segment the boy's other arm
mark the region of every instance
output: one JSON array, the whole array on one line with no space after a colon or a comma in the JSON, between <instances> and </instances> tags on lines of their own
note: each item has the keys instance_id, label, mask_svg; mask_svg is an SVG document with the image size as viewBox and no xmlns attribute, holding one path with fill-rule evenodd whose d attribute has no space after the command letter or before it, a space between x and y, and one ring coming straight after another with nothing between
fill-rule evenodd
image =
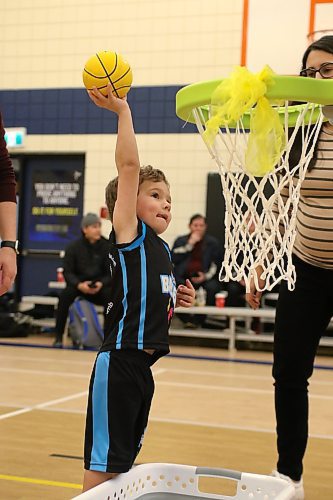
<instances>
[{"instance_id":1,"label":"boy's other arm","mask_svg":"<svg viewBox=\"0 0 333 500\"><path fill-rule=\"evenodd\" d=\"M107 97L103 96L97 89L89 92L90 97L96 105L114 112L118 115L118 131L115 156L118 173L118 179L117 202L116 200L113 216L113 225L115 230L117 243L127 243L133 240L137 234L137 219L136 210L139 180L140 164L131 113L130 109L125 99L119 99L112 94L112 88L109 84Z\"/></svg>"},{"instance_id":2,"label":"boy's other arm","mask_svg":"<svg viewBox=\"0 0 333 500\"><path fill-rule=\"evenodd\" d=\"M185 285L179 285L177 289L176 298L176 302L175 307L191 307L194 305L195 299L195 290L190 280L186 278Z\"/></svg>"}]
</instances>

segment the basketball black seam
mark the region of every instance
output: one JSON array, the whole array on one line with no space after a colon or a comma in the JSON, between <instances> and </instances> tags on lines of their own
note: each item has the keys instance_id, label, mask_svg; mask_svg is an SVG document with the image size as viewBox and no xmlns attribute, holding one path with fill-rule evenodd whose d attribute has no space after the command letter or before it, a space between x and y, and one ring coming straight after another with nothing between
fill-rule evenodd
<instances>
[{"instance_id":1,"label":"basketball black seam","mask_svg":"<svg viewBox=\"0 0 333 500\"><path fill-rule=\"evenodd\" d=\"M92 73L91 73L84 68L84 72L92 77L96 79L104 79L109 76L108 75L98 76ZM116 83L122 78L128 74L131 69L130 66L125 73L120 77L116 80L113 82Z\"/></svg>"},{"instance_id":2,"label":"basketball black seam","mask_svg":"<svg viewBox=\"0 0 333 500\"><path fill-rule=\"evenodd\" d=\"M129 67L126 72L122 75L116 80L113 82L115 84L116 83L129 73L130 69L130 67Z\"/></svg>"},{"instance_id":3,"label":"basketball black seam","mask_svg":"<svg viewBox=\"0 0 333 500\"><path fill-rule=\"evenodd\" d=\"M96 55L101 65L105 72L107 77L112 76L112 75L115 71L117 67L118 57L117 53L114 53L116 58L115 62L115 66L109 75L101 59L97 53Z\"/></svg>"},{"instance_id":4,"label":"basketball black seam","mask_svg":"<svg viewBox=\"0 0 333 500\"><path fill-rule=\"evenodd\" d=\"M116 91L117 90L118 91L124 88L130 88L130 85L123 85L125 86L117 87Z\"/></svg>"},{"instance_id":5,"label":"basketball black seam","mask_svg":"<svg viewBox=\"0 0 333 500\"><path fill-rule=\"evenodd\" d=\"M110 77L113 74L117 67L117 63L118 59L117 53L115 53L116 60L115 61L115 65L113 70L109 75L101 59L97 53L96 55L101 65L105 72L105 74L112 86L114 91L115 92L117 97L119 98L118 92L117 91Z\"/></svg>"},{"instance_id":6,"label":"basketball black seam","mask_svg":"<svg viewBox=\"0 0 333 500\"><path fill-rule=\"evenodd\" d=\"M109 75L98 76L90 72L85 68L84 67L84 72L89 75L93 77L94 78L99 79L103 79L110 76L112 73ZM122 78L128 74L128 73L131 69L129 66L128 68L124 74L114 82L117 82Z\"/></svg>"},{"instance_id":7,"label":"basketball black seam","mask_svg":"<svg viewBox=\"0 0 333 500\"><path fill-rule=\"evenodd\" d=\"M132 86L128 85L123 85L125 86L118 87L115 89L113 90L118 91L125 88L129 88ZM102 85L104 86L98 86L97 89L99 90L107 88L107 85ZM90 88L88 88L88 90L92 90L94 88L92 87Z\"/></svg>"},{"instance_id":8,"label":"basketball black seam","mask_svg":"<svg viewBox=\"0 0 333 500\"><path fill-rule=\"evenodd\" d=\"M99 79L105 79L105 78L104 74L103 76L99 76L95 75L92 73L91 73L85 69L84 68L85 73L86 73L94 78Z\"/></svg>"}]
</instances>

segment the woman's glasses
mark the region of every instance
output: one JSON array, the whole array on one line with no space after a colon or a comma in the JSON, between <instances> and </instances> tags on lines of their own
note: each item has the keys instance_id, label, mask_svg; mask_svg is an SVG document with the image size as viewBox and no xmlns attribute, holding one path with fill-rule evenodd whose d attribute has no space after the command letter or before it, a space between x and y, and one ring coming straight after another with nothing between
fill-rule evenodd
<instances>
[{"instance_id":1,"label":"woman's glasses","mask_svg":"<svg viewBox=\"0 0 333 500\"><path fill-rule=\"evenodd\" d=\"M300 75L304 77L315 78L317 73L319 73L323 79L328 79L333 78L333 62L326 62L328 63L324 63L317 69L311 67L303 69L300 73Z\"/></svg>"}]
</instances>

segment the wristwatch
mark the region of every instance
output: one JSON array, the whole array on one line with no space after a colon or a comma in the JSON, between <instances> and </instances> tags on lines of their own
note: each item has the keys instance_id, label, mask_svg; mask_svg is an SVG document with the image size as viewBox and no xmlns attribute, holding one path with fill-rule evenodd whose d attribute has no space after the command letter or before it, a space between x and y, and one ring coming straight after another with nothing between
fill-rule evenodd
<instances>
[{"instance_id":1,"label":"wristwatch","mask_svg":"<svg viewBox=\"0 0 333 500\"><path fill-rule=\"evenodd\" d=\"M19 252L19 244L18 240L14 241L7 240L3 240L2 242L1 240L1 248L6 247L12 248L18 256Z\"/></svg>"}]
</instances>

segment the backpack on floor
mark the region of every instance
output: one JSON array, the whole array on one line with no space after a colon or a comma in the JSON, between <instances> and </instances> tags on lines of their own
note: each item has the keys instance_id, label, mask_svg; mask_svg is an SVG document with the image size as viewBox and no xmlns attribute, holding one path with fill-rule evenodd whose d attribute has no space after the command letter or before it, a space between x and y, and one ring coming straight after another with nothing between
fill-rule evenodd
<instances>
[{"instance_id":1,"label":"backpack on floor","mask_svg":"<svg viewBox=\"0 0 333 500\"><path fill-rule=\"evenodd\" d=\"M80 348L89 347L98 348L101 346L104 336L103 332L95 306L90 302L81 298L76 298L69 310L69 322L68 329L69 335L73 343L74 347Z\"/></svg>"},{"instance_id":2,"label":"backpack on floor","mask_svg":"<svg viewBox=\"0 0 333 500\"><path fill-rule=\"evenodd\" d=\"M0 338L23 337L27 337L29 334L36 333L36 329L33 325L33 318L19 312L16 313L2 312L0 314Z\"/></svg>"}]
</instances>

